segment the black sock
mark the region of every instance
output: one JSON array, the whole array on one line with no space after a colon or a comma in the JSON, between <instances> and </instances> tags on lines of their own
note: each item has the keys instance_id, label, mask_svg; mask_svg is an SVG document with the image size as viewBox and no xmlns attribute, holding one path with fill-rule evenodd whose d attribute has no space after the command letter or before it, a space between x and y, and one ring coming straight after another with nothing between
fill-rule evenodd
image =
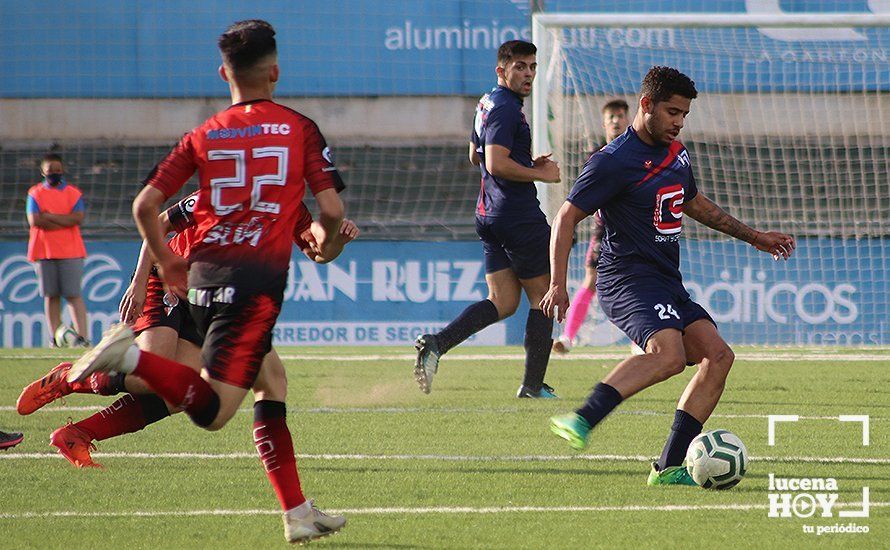
<instances>
[{"instance_id":1,"label":"black sock","mask_svg":"<svg viewBox=\"0 0 890 550\"><path fill-rule=\"evenodd\" d=\"M127 393L125 385L126 373L115 373L113 374L109 374L108 381L108 387L109 395L115 395L119 393Z\"/></svg>"},{"instance_id":2,"label":"black sock","mask_svg":"<svg viewBox=\"0 0 890 550\"><path fill-rule=\"evenodd\" d=\"M444 355L449 350L462 342L472 335L480 331L486 327L498 321L499 317L496 307L490 300L486 299L468 306L465 310L439 333L435 335L436 341L440 355Z\"/></svg>"},{"instance_id":3,"label":"black sock","mask_svg":"<svg viewBox=\"0 0 890 550\"><path fill-rule=\"evenodd\" d=\"M216 418L219 412L221 406L219 396L215 391L211 391L208 397L209 401L201 408L196 410L192 410L186 409L186 413L196 425L206 428L211 425Z\"/></svg>"},{"instance_id":4,"label":"black sock","mask_svg":"<svg viewBox=\"0 0 890 550\"><path fill-rule=\"evenodd\" d=\"M146 394L144 395L137 395L133 396L141 403L143 417L147 426L171 415L164 400L158 396L153 394Z\"/></svg>"},{"instance_id":5,"label":"black sock","mask_svg":"<svg viewBox=\"0 0 890 550\"><path fill-rule=\"evenodd\" d=\"M553 320L545 316L540 309L530 309L527 320L524 343L526 353L525 372L523 383L525 387L533 391L541 390L548 364L553 342L552 338Z\"/></svg>"},{"instance_id":6,"label":"black sock","mask_svg":"<svg viewBox=\"0 0 890 550\"><path fill-rule=\"evenodd\" d=\"M703 426L696 418L684 411L678 409L675 413L675 419L661 456L657 463L657 468L659 472L667 467L672 466L678 466L682 465L686 455L688 447L694 438L701 433Z\"/></svg>"},{"instance_id":7,"label":"black sock","mask_svg":"<svg viewBox=\"0 0 890 550\"><path fill-rule=\"evenodd\" d=\"M254 403L254 422L262 422L269 419L286 417L286 405L284 402L269 400L261 400Z\"/></svg>"},{"instance_id":8,"label":"black sock","mask_svg":"<svg viewBox=\"0 0 890 550\"><path fill-rule=\"evenodd\" d=\"M619 405L623 399L620 393L613 387L602 382L597 384L585 403L576 413L584 418L592 428L597 424Z\"/></svg>"}]
</instances>

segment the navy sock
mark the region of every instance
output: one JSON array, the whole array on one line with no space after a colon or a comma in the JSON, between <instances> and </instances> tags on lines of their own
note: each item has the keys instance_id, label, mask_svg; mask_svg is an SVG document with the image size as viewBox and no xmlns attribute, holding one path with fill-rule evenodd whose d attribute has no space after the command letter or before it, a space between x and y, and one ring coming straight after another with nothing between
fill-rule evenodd
<instances>
[{"instance_id":1,"label":"navy sock","mask_svg":"<svg viewBox=\"0 0 890 550\"><path fill-rule=\"evenodd\" d=\"M527 320L524 343L526 353L525 372L523 383L525 387L533 391L541 390L548 364L553 342L552 338L553 320L545 316L541 310L530 308Z\"/></svg>"},{"instance_id":2,"label":"navy sock","mask_svg":"<svg viewBox=\"0 0 890 550\"><path fill-rule=\"evenodd\" d=\"M468 306L465 310L439 333L435 335L436 341L440 355L444 355L449 350L486 327L498 321L499 317L496 307L490 300L486 299Z\"/></svg>"},{"instance_id":3,"label":"navy sock","mask_svg":"<svg viewBox=\"0 0 890 550\"><path fill-rule=\"evenodd\" d=\"M657 462L657 468L659 472L667 467L672 466L678 466L682 465L686 455L688 447L694 438L701 433L703 426L696 418L684 411L678 409L675 413L675 419L660 459Z\"/></svg>"},{"instance_id":4,"label":"navy sock","mask_svg":"<svg viewBox=\"0 0 890 550\"><path fill-rule=\"evenodd\" d=\"M602 382L597 384L585 403L576 413L585 419L592 429L597 424L619 405L623 399L618 390L611 386Z\"/></svg>"}]
</instances>

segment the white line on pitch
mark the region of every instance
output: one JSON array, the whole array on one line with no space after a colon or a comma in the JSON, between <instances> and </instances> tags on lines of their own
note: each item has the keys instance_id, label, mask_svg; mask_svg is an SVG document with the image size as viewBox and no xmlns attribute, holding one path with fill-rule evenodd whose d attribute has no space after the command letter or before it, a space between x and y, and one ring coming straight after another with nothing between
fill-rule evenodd
<instances>
[{"instance_id":1,"label":"white line on pitch","mask_svg":"<svg viewBox=\"0 0 890 550\"><path fill-rule=\"evenodd\" d=\"M379 507L332 509L327 512L351 515L428 514L494 514L527 513L616 512L648 512L652 511L669 512L700 511L743 511L766 510L769 506L761 504L728 504L724 505L655 505L591 506L513 506L491 507L455 506L403 507ZM131 511L112 512L60 511L9 513L0 513L0 519L29 519L71 517L164 517L227 516L280 515L280 510L247 509L241 510L214 509L209 510ZM890 502L871 502L870 507L889 507ZM837 507L861 506L861 503L836 503Z\"/></svg>"},{"instance_id":2,"label":"white line on pitch","mask_svg":"<svg viewBox=\"0 0 890 550\"><path fill-rule=\"evenodd\" d=\"M290 413L295 415L302 414L401 414L406 413L455 414L495 414L529 412L534 409L515 407L499 407L485 408L463 407L309 407L290 409ZM40 413L67 412L96 412L103 409L103 406L50 406L40 409ZM674 412L663 412L648 410L618 410L613 414L638 416L674 417ZM714 414L709 418L745 419L767 419L771 415L763 414ZM800 415L799 418L805 420L826 420L837 421L838 416L812 416ZM15 406L6 405L0 407L0 412L15 411ZM239 408L238 413L253 413L253 408ZM882 419L882 417L872 415L871 419Z\"/></svg>"},{"instance_id":3,"label":"white line on pitch","mask_svg":"<svg viewBox=\"0 0 890 550\"><path fill-rule=\"evenodd\" d=\"M301 459L372 461L414 461L473 462L546 462L579 461L598 462L615 461L650 462L658 457L642 455L616 455L610 454L588 455L553 455L475 456L431 454L343 454L329 453L315 454L301 453L295 455ZM158 453L122 452L96 452L91 455L95 458L160 459L256 459L257 455L251 452L219 453L198 453L180 452ZM890 458L789 456L785 457L767 456L751 456L750 461L793 463L793 462L851 464L890 464ZM0 460L62 458L61 455L53 453L13 453L0 455Z\"/></svg>"}]
</instances>

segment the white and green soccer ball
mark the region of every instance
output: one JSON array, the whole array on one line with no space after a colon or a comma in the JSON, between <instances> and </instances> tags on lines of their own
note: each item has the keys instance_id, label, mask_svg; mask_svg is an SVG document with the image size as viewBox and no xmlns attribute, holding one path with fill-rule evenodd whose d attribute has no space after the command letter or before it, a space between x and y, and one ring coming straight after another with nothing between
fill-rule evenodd
<instances>
[{"instance_id":1,"label":"white and green soccer ball","mask_svg":"<svg viewBox=\"0 0 890 550\"><path fill-rule=\"evenodd\" d=\"M708 489L728 489L739 483L746 473L748 462L747 450L741 440L735 434L723 429L702 433L694 439L688 448L686 460L686 466L693 480L702 487Z\"/></svg>"},{"instance_id":2,"label":"white and green soccer ball","mask_svg":"<svg viewBox=\"0 0 890 550\"><path fill-rule=\"evenodd\" d=\"M73 347L76 343L78 339L78 333L70 326L61 323L54 333L54 340L57 347Z\"/></svg>"}]
</instances>

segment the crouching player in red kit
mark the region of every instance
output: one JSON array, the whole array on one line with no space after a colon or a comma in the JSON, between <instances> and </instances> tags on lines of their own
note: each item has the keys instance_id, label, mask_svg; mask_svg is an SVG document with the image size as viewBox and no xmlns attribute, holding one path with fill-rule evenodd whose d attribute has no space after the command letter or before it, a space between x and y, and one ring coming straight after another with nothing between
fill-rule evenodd
<instances>
[{"instance_id":1,"label":"crouching player in red kit","mask_svg":"<svg viewBox=\"0 0 890 550\"><path fill-rule=\"evenodd\" d=\"M56 400L72 393L87 393L105 395L126 394L109 406L76 423L69 422L52 433L50 443L74 466L79 468L102 467L90 456L96 442L139 431L179 410L156 395L137 377L131 374L95 372L82 382L68 383L66 377L72 364L64 361L24 389L16 403L19 414L28 415ZM200 347L202 343L186 303L174 294L166 292L143 243L133 278L122 299L120 307L121 320L131 326L140 349L166 357L200 370ZM197 198L194 192L163 212L160 219L164 232L176 231L167 245L178 255L187 258L195 230L192 212ZM337 235L340 246L332 248L330 257L321 257L312 248L314 241L311 231L312 216L303 204L293 238L296 245L309 259L321 263L332 261L342 250L344 245L358 237L358 228L349 220L344 220ZM284 366L274 349L265 358L253 389L256 401L269 400L285 402L287 386Z\"/></svg>"},{"instance_id":2,"label":"crouching player in red kit","mask_svg":"<svg viewBox=\"0 0 890 550\"><path fill-rule=\"evenodd\" d=\"M218 45L224 61L219 74L229 83L233 106L216 114L185 136L153 172L132 206L137 224L168 288L189 302L191 314L203 339L200 375L187 366L137 348L130 328L123 324L113 326L98 345L75 363L68 375L69 382L81 381L96 371L130 372L144 380L162 399L182 409L199 426L209 430L219 430L233 416L258 376L263 358L271 348L271 332L279 312L285 286L293 233L307 181L320 210L318 222L311 225L316 249L323 257L333 245L345 211L336 190L342 184L320 131L310 119L271 100L279 74L274 28L262 20L236 22L221 35ZM283 402L264 400L255 403L255 442L284 512L285 538L294 543L334 533L345 524L345 517L322 514L302 493ZM194 211L196 238L187 261L176 255L166 246L158 217L161 205L181 188L196 170L199 176L199 192Z\"/></svg>"}]
</instances>

